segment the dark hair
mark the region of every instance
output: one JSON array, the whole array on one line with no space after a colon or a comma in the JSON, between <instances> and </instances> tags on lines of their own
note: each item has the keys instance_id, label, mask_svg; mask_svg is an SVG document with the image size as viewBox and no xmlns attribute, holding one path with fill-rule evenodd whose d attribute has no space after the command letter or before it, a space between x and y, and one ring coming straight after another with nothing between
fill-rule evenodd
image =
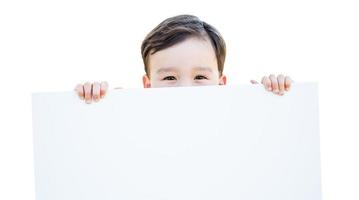
<instances>
[{"instance_id":1,"label":"dark hair","mask_svg":"<svg viewBox=\"0 0 359 200\"><path fill-rule=\"evenodd\" d=\"M209 38L214 49L216 55L219 73L221 75L223 71L225 58L226 54L226 48L225 41L217 30L212 26L201 20L197 17L192 15L179 15L167 19L162 22L158 25L147 35L142 43L141 47L141 51L144 64L145 71L148 76L150 74L148 66L149 56L161 50L165 49L185 40L186 39L193 36L203 38Z\"/></svg>"}]
</instances>

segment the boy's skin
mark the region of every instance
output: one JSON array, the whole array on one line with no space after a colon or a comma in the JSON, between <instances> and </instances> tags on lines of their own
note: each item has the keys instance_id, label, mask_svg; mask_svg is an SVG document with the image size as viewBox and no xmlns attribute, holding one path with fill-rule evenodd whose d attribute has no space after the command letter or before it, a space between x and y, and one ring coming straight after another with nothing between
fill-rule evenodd
<instances>
[{"instance_id":1,"label":"boy's skin","mask_svg":"<svg viewBox=\"0 0 359 200\"><path fill-rule=\"evenodd\" d=\"M191 37L179 43L150 55L149 60L149 77L147 74L143 75L143 88L193 86L216 85L226 85L227 78L224 74L220 75L218 68L216 56L212 46L208 38ZM88 82L84 84L78 84L75 89L80 99L85 100L85 102L89 104L93 101L97 102L104 97L108 89L108 83L106 82L95 82L92 84ZM264 76L261 81L266 90L278 95L284 95L285 91L289 91L292 81L290 77L282 75L276 76L272 74L268 77ZM258 84L256 80L251 80L251 84Z\"/></svg>"}]
</instances>

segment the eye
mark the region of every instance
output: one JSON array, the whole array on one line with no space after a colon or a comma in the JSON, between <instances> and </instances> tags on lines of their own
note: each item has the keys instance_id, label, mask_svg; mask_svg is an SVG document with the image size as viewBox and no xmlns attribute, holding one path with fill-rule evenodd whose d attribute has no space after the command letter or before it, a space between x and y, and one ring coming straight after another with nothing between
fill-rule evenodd
<instances>
[{"instance_id":1,"label":"eye","mask_svg":"<svg viewBox=\"0 0 359 200\"><path fill-rule=\"evenodd\" d=\"M200 80L204 79L208 79L208 78L202 75L198 75L194 78Z\"/></svg>"},{"instance_id":2,"label":"eye","mask_svg":"<svg viewBox=\"0 0 359 200\"><path fill-rule=\"evenodd\" d=\"M163 80L175 80L177 79L173 76L168 76L162 79Z\"/></svg>"}]
</instances>

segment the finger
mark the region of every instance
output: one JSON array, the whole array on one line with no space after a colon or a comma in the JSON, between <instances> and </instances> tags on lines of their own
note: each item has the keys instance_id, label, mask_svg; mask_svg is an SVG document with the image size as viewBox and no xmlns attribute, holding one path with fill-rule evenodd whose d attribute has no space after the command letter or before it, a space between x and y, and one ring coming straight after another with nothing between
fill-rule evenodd
<instances>
[{"instance_id":1,"label":"finger","mask_svg":"<svg viewBox=\"0 0 359 200\"><path fill-rule=\"evenodd\" d=\"M100 98L102 98L106 95L108 88L108 84L105 80L104 82L101 82L100 89Z\"/></svg>"},{"instance_id":2,"label":"finger","mask_svg":"<svg viewBox=\"0 0 359 200\"><path fill-rule=\"evenodd\" d=\"M91 95L92 91L92 84L88 82L87 81L84 85L84 89L85 95L84 94L85 100L85 102L89 104L90 102L91 104L92 97L92 93Z\"/></svg>"},{"instance_id":3,"label":"finger","mask_svg":"<svg viewBox=\"0 0 359 200\"><path fill-rule=\"evenodd\" d=\"M254 84L258 84L258 82L254 80L250 80L251 83Z\"/></svg>"},{"instance_id":4,"label":"finger","mask_svg":"<svg viewBox=\"0 0 359 200\"><path fill-rule=\"evenodd\" d=\"M271 91L272 91L272 88L270 79L266 76L265 75L262 79L261 83L263 84L266 90Z\"/></svg>"},{"instance_id":5,"label":"finger","mask_svg":"<svg viewBox=\"0 0 359 200\"><path fill-rule=\"evenodd\" d=\"M285 90L288 91L289 91L289 90L291 87L292 81L290 77L288 76L286 76L285 79Z\"/></svg>"},{"instance_id":6,"label":"finger","mask_svg":"<svg viewBox=\"0 0 359 200\"><path fill-rule=\"evenodd\" d=\"M283 95L285 91L285 78L281 73L277 78L279 90L279 95Z\"/></svg>"},{"instance_id":7,"label":"finger","mask_svg":"<svg viewBox=\"0 0 359 200\"><path fill-rule=\"evenodd\" d=\"M273 93L279 94L277 93L279 93L278 84L277 77L276 79L275 75L271 74L269 77L269 80L270 78Z\"/></svg>"},{"instance_id":8,"label":"finger","mask_svg":"<svg viewBox=\"0 0 359 200\"><path fill-rule=\"evenodd\" d=\"M92 99L96 102L98 102L100 99L100 87L101 87L99 82L94 82L92 88Z\"/></svg>"},{"instance_id":9,"label":"finger","mask_svg":"<svg viewBox=\"0 0 359 200\"><path fill-rule=\"evenodd\" d=\"M82 84L77 84L74 90L75 90L81 100L85 99L84 98L84 89Z\"/></svg>"}]
</instances>

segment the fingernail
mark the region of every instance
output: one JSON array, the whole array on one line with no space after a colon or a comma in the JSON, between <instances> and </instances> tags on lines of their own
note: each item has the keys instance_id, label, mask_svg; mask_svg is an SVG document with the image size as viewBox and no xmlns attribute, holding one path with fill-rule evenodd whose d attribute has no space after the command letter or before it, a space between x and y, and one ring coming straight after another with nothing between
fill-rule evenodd
<instances>
[{"instance_id":1,"label":"fingernail","mask_svg":"<svg viewBox=\"0 0 359 200\"><path fill-rule=\"evenodd\" d=\"M268 90L271 91L273 89L270 87L268 87Z\"/></svg>"},{"instance_id":2,"label":"fingernail","mask_svg":"<svg viewBox=\"0 0 359 200\"><path fill-rule=\"evenodd\" d=\"M85 102L88 104L92 103L91 102L91 100L86 100Z\"/></svg>"}]
</instances>

